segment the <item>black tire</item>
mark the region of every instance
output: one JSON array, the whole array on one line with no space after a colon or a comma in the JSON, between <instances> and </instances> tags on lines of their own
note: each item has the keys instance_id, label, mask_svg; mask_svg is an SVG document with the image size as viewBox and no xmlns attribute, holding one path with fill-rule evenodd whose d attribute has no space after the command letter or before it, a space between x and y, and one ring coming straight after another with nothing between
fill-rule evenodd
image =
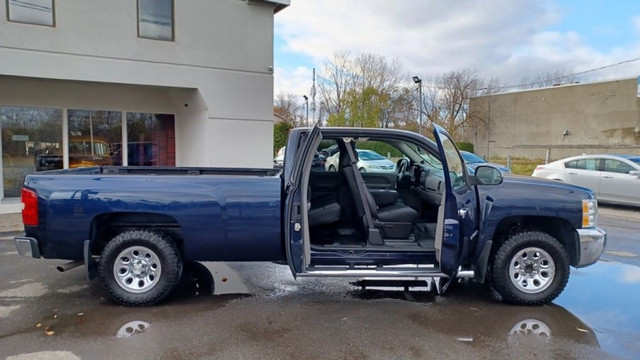
<instances>
[{"instance_id":1,"label":"black tire","mask_svg":"<svg viewBox=\"0 0 640 360\"><path fill-rule=\"evenodd\" d=\"M183 261L175 243L163 234L146 230L126 230L115 237L105 246L98 264L99 276L103 285L114 302L128 306L145 306L154 305L168 296L180 281L183 267Z\"/></svg>"},{"instance_id":2,"label":"black tire","mask_svg":"<svg viewBox=\"0 0 640 360\"><path fill-rule=\"evenodd\" d=\"M328 170L331 171L336 171L336 169L334 165L330 165Z\"/></svg>"},{"instance_id":3,"label":"black tire","mask_svg":"<svg viewBox=\"0 0 640 360\"><path fill-rule=\"evenodd\" d=\"M504 242L500 246L494 256L491 274L491 279L494 289L500 294L504 301L514 304L525 305L540 305L549 303L557 297L564 290L570 274L568 255L562 245L554 238L548 234L536 231L526 231L513 234Z\"/></svg>"},{"instance_id":4,"label":"black tire","mask_svg":"<svg viewBox=\"0 0 640 360\"><path fill-rule=\"evenodd\" d=\"M366 171L367 170L363 167L359 168L359 170L361 173L365 173Z\"/></svg>"}]
</instances>

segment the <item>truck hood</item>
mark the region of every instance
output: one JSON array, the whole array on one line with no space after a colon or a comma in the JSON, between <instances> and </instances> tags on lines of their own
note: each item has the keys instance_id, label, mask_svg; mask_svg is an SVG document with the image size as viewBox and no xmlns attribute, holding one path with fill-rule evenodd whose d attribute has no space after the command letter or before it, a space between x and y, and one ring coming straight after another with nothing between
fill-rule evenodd
<instances>
[{"instance_id":1,"label":"truck hood","mask_svg":"<svg viewBox=\"0 0 640 360\"><path fill-rule=\"evenodd\" d=\"M563 218L577 228L581 228L582 216L582 200L595 198L594 193L588 189L556 181L534 178L526 176L506 175L502 184L496 185L478 186L478 191L480 206L487 220L500 219L513 215L558 218Z\"/></svg>"},{"instance_id":2,"label":"truck hood","mask_svg":"<svg viewBox=\"0 0 640 360\"><path fill-rule=\"evenodd\" d=\"M567 192L583 198L591 198L595 197L593 191L587 188L565 183L560 181L519 175L505 175L503 182L501 185L510 188L525 189L533 191L541 191L538 195L540 197L544 197L544 192L557 192L566 194Z\"/></svg>"}]
</instances>

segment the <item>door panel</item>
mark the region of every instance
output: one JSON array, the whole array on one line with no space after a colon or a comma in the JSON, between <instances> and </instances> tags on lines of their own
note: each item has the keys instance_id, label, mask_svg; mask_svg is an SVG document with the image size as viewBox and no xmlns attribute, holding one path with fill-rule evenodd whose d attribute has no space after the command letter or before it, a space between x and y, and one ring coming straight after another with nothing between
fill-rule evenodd
<instances>
[{"instance_id":1,"label":"door panel","mask_svg":"<svg viewBox=\"0 0 640 360\"><path fill-rule=\"evenodd\" d=\"M362 177L366 184L369 189L395 189L398 176L394 173L382 173L366 172L361 173Z\"/></svg>"},{"instance_id":2,"label":"door panel","mask_svg":"<svg viewBox=\"0 0 640 360\"><path fill-rule=\"evenodd\" d=\"M600 187L597 193L597 197L603 200L630 203L640 203L640 177L633 175L629 175L628 172L636 169L630 165L614 159L604 159L604 170L600 174Z\"/></svg>"},{"instance_id":3,"label":"door panel","mask_svg":"<svg viewBox=\"0 0 640 360\"><path fill-rule=\"evenodd\" d=\"M597 193L599 190L601 173L600 166L601 158L587 158L575 161L575 167L565 169L565 178L568 183L588 188Z\"/></svg>"},{"instance_id":4,"label":"door panel","mask_svg":"<svg viewBox=\"0 0 640 360\"><path fill-rule=\"evenodd\" d=\"M306 265L309 261L310 252L308 251L309 243L308 225L306 225L308 196L308 185L313 157L316 149L322 138L319 126L315 125L301 140L296 150L288 148L285 157L285 169L289 168L289 171L285 171L285 190L286 194L284 223L285 247L288 263L295 278L297 273L303 272ZM289 151L296 151L291 164L287 163Z\"/></svg>"},{"instance_id":5,"label":"door panel","mask_svg":"<svg viewBox=\"0 0 640 360\"><path fill-rule=\"evenodd\" d=\"M438 229L438 234L442 238L435 241L440 244L439 259L441 271L449 276L448 282L444 286L444 291L454 278L463 259L467 257L472 243L476 239L477 217L477 194L474 188L467 183L467 170L465 164L452 140L445 130L434 124L434 133L440 154L445 181L445 190L443 195L442 214L439 214Z\"/></svg>"}]
</instances>

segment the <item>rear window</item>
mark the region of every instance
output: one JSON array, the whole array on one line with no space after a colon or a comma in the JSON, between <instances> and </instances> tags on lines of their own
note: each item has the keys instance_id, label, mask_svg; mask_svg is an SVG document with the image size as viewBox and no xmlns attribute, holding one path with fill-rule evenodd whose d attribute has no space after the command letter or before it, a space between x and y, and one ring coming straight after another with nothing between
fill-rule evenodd
<instances>
[{"instance_id":1,"label":"rear window","mask_svg":"<svg viewBox=\"0 0 640 360\"><path fill-rule=\"evenodd\" d=\"M586 170L598 170L598 167L599 159L578 159L580 160L576 160L565 163L565 168L581 169Z\"/></svg>"}]
</instances>

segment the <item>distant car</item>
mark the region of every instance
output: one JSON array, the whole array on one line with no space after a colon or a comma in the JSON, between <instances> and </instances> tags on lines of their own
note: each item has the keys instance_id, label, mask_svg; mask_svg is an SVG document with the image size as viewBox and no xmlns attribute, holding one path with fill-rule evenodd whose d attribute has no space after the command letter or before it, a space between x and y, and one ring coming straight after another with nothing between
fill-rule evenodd
<instances>
[{"instance_id":1,"label":"distant car","mask_svg":"<svg viewBox=\"0 0 640 360\"><path fill-rule=\"evenodd\" d=\"M381 172L392 173L396 172L396 164L374 151L370 150L356 149L358 156L358 161L357 166L361 172ZM338 167L340 153L337 152L332 156L326 159L325 168L328 171L337 171Z\"/></svg>"},{"instance_id":2,"label":"distant car","mask_svg":"<svg viewBox=\"0 0 640 360\"><path fill-rule=\"evenodd\" d=\"M318 152L315 153L312 165L312 169L315 170L320 169L324 170L325 160ZM274 159L274 166L279 167L283 166L284 156L287 147L283 147L278 150L278 151L275 158Z\"/></svg>"},{"instance_id":3,"label":"distant car","mask_svg":"<svg viewBox=\"0 0 640 360\"><path fill-rule=\"evenodd\" d=\"M545 165L538 165L531 176L560 181L588 188L594 191L598 200L602 202L640 206L640 155L599 154L597 155L585 155L571 157L555 161Z\"/></svg>"},{"instance_id":4,"label":"distant car","mask_svg":"<svg viewBox=\"0 0 640 360\"><path fill-rule=\"evenodd\" d=\"M339 151L338 146L339 145L334 144L327 148L320 150L320 155L324 157L324 159L326 159L334 155Z\"/></svg>"},{"instance_id":5,"label":"distant car","mask_svg":"<svg viewBox=\"0 0 640 360\"><path fill-rule=\"evenodd\" d=\"M284 156L286 149L286 147L283 147L279 149L273 161L276 166L282 166L284 161Z\"/></svg>"},{"instance_id":6,"label":"distant car","mask_svg":"<svg viewBox=\"0 0 640 360\"><path fill-rule=\"evenodd\" d=\"M464 160L467 165L470 174L474 174L477 167L481 165L489 165L497 168L504 174L510 174L511 172L510 168L500 164L487 162L486 160L475 154L470 152L464 151L459 151Z\"/></svg>"}]
</instances>

